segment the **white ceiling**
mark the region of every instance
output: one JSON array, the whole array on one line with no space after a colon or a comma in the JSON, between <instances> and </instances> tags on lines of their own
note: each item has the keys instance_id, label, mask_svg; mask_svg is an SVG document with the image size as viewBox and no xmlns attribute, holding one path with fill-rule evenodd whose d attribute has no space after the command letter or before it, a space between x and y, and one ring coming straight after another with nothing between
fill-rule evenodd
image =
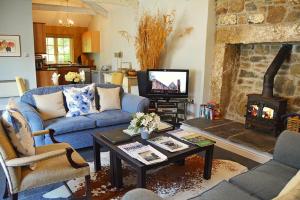
<instances>
[{"instance_id":1,"label":"white ceiling","mask_svg":"<svg viewBox=\"0 0 300 200\"><path fill-rule=\"evenodd\" d=\"M55 26L59 25L58 22L59 19L66 19L67 15L75 22L74 26L88 27L93 15L77 13L57 11L37 10L33 10L32 15L33 13L33 22L42 22L48 25L55 25ZM85 9L87 8L97 12L101 9L109 11L112 10L115 5L122 6L138 7L138 0L68 0L68 6L71 7L83 8ZM32 4L41 4L46 5L44 4L63 6L67 6L67 0L32 0ZM82 2L87 2L86 4Z\"/></svg>"}]
</instances>

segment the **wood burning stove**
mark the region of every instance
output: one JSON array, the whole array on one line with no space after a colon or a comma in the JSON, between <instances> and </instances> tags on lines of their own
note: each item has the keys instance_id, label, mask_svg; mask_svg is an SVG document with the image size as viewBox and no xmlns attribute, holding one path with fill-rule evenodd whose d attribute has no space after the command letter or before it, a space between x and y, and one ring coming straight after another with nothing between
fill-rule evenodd
<instances>
[{"instance_id":1,"label":"wood burning stove","mask_svg":"<svg viewBox=\"0 0 300 200\"><path fill-rule=\"evenodd\" d=\"M287 105L287 100L280 97L273 96L274 79L278 71L283 63L290 55L292 49L292 45L288 44L284 44L281 48L273 61L267 70L264 76L263 90L261 94L248 94L248 100L247 105L245 127L248 128L257 128L264 131L272 132L276 136L282 131L283 127L283 122L281 116L286 113Z\"/></svg>"}]
</instances>

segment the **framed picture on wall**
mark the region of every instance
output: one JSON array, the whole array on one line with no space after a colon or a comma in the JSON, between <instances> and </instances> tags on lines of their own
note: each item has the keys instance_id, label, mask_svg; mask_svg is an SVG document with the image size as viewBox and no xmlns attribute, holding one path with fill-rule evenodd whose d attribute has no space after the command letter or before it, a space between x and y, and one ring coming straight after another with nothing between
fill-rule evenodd
<instances>
[{"instance_id":1,"label":"framed picture on wall","mask_svg":"<svg viewBox=\"0 0 300 200\"><path fill-rule=\"evenodd\" d=\"M21 54L20 35L0 35L0 57L20 57L21 55Z\"/></svg>"}]
</instances>

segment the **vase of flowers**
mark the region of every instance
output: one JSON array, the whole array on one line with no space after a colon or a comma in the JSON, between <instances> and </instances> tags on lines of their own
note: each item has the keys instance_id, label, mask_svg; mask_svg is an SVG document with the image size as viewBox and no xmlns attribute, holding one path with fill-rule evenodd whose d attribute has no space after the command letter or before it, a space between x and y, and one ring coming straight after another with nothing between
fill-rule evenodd
<instances>
[{"instance_id":1,"label":"vase of flowers","mask_svg":"<svg viewBox=\"0 0 300 200\"><path fill-rule=\"evenodd\" d=\"M144 113L136 113L130 123L129 130L133 130L132 131L141 133L141 138L144 139L149 139L150 135L153 131L157 130L158 127L160 122L160 118L157 114L153 113L146 114Z\"/></svg>"},{"instance_id":2,"label":"vase of flowers","mask_svg":"<svg viewBox=\"0 0 300 200\"><path fill-rule=\"evenodd\" d=\"M65 76L65 80L68 82L75 84L79 83L82 79L80 74L76 72L68 72Z\"/></svg>"}]
</instances>

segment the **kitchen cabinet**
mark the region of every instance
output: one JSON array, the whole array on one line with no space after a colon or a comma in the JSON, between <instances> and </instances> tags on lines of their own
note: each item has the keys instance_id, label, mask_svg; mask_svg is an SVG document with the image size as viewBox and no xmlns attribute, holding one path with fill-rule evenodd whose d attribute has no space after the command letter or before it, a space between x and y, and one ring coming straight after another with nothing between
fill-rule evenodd
<instances>
[{"instance_id":1,"label":"kitchen cabinet","mask_svg":"<svg viewBox=\"0 0 300 200\"><path fill-rule=\"evenodd\" d=\"M53 86L53 83L51 79L53 74L54 73L58 73L58 70L40 70L36 72L37 83L37 87L42 87Z\"/></svg>"},{"instance_id":2,"label":"kitchen cabinet","mask_svg":"<svg viewBox=\"0 0 300 200\"><path fill-rule=\"evenodd\" d=\"M34 44L35 54L46 54L46 27L45 23L41 23L35 22L34 21L33 26L34 40Z\"/></svg>"},{"instance_id":3,"label":"kitchen cabinet","mask_svg":"<svg viewBox=\"0 0 300 200\"><path fill-rule=\"evenodd\" d=\"M100 32L96 31L87 31L82 34L82 52L85 53L96 53L100 52Z\"/></svg>"}]
</instances>

